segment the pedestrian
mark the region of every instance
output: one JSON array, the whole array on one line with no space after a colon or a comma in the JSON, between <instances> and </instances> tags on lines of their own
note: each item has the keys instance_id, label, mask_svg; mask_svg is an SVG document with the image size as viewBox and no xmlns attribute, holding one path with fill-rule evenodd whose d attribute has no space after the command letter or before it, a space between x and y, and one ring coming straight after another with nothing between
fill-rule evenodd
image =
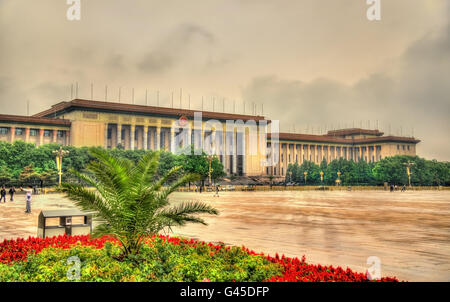
<instances>
[{"instance_id":1,"label":"pedestrian","mask_svg":"<svg viewBox=\"0 0 450 302\"><path fill-rule=\"evenodd\" d=\"M216 185L216 188L214 198L215 196L219 197L219 185Z\"/></svg>"},{"instance_id":2,"label":"pedestrian","mask_svg":"<svg viewBox=\"0 0 450 302\"><path fill-rule=\"evenodd\" d=\"M31 213L31 202L33 190L33 188L30 184L27 189L20 188L21 190L26 192L26 208L25 213Z\"/></svg>"},{"instance_id":3,"label":"pedestrian","mask_svg":"<svg viewBox=\"0 0 450 302\"><path fill-rule=\"evenodd\" d=\"M10 197L10 201L14 201L14 195L16 191L14 186L10 188L9 191Z\"/></svg>"},{"instance_id":4,"label":"pedestrian","mask_svg":"<svg viewBox=\"0 0 450 302\"><path fill-rule=\"evenodd\" d=\"M2 186L2 189L0 191L0 203L3 198L4 202L5 204L6 202L6 191L5 186Z\"/></svg>"}]
</instances>

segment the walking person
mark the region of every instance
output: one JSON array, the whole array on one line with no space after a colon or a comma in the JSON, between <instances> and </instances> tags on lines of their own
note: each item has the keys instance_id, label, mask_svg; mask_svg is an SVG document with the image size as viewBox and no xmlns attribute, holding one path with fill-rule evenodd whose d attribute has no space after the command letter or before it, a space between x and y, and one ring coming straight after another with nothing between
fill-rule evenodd
<instances>
[{"instance_id":1,"label":"walking person","mask_svg":"<svg viewBox=\"0 0 450 302\"><path fill-rule=\"evenodd\" d=\"M21 190L26 192L26 208L25 213L31 213L31 202L33 190L33 187L29 185L27 189L20 188Z\"/></svg>"},{"instance_id":2,"label":"walking person","mask_svg":"<svg viewBox=\"0 0 450 302\"><path fill-rule=\"evenodd\" d=\"M2 198L5 204L6 202L6 191L5 186L2 186L2 189L0 191L0 204L2 200Z\"/></svg>"},{"instance_id":3,"label":"walking person","mask_svg":"<svg viewBox=\"0 0 450 302\"><path fill-rule=\"evenodd\" d=\"M214 197L217 197L215 196L219 197L219 185L216 185Z\"/></svg>"},{"instance_id":4,"label":"walking person","mask_svg":"<svg viewBox=\"0 0 450 302\"><path fill-rule=\"evenodd\" d=\"M14 201L14 195L16 191L14 186L9 189L10 201Z\"/></svg>"}]
</instances>

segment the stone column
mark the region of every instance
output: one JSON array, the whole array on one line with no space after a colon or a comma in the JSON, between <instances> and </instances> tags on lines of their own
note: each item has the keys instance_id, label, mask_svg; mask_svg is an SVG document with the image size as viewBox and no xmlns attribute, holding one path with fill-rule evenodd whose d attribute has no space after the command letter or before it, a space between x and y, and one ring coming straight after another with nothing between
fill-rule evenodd
<instances>
[{"instance_id":1,"label":"stone column","mask_svg":"<svg viewBox=\"0 0 450 302\"><path fill-rule=\"evenodd\" d=\"M237 173L237 132L235 128L233 131L233 166L232 173ZM202 136L203 138L203 133Z\"/></svg>"},{"instance_id":2,"label":"stone column","mask_svg":"<svg viewBox=\"0 0 450 302\"><path fill-rule=\"evenodd\" d=\"M65 142L67 146L70 145L70 130L66 130L65 135Z\"/></svg>"},{"instance_id":3,"label":"stone column","mask_svg":"<svg viewBox=\"0 0 450 302\"><path fill-rule=\"evenodd\" d=\"M44 139L44 129L40 129L39 134L39 146L43 145Z\"/></svg>"},{"instance_id":4,"label":"stone column","mask_svg":"<svg viewBox=\"0 0 450 302\"><path fill-rule=\"evenodd\" d=\"M117 145L119 145L119 144L123 146L124 147L122 144L122 126L123 125L119 124L117 126Z\"/></svg>"},{"instance_id":5,"label":"stone column","mask_svg":"<svg viewBox=\"0 0 450 302\"><path fill-rule=\"evenodd\" d=\"M11 127L10 128L11 133L10 136L10 142L13 143L15 138L15 127L13 126Z\"/></svg>"},{"instance_id":6,"label":"stone column","mask_svg":"<svg viewBox=\"0 0 450 302\"><path fill-rule=\"evenodd\" d=\"M130 149L133 150L135 149L135 132L136 128L135 125L130 125Z\"/></svg>"},{"instance_id":7,"label":"stone column","mask_svg":"<svg viewBox=\"0 0 450 302\"><path fill-rule=\"evenodd\" d=\"M325 158L326 159L324 155L324 145L321 145L321 152L320 150L321 154L321 155L319 159L319 163L322 162L323 159Z\"/></svg>"},{"instance_id":8,"label":"stone column","mask_svg":"<svg viewBox=\"0 0 450 302\"><path fill-rule=\"evenodd\" d=\"M186 127L188 127L187 129L188 135L187 139L186 146L191 146L192 144L192 126L190 124Z\"/></svg>"},{"instance_id":9,"label":"stone column","mask_svg":"<svg viewBox=\"0 0 450 302\"><path fill-rule=\"evenodd\" d=\"M56 143L57 141L57 130L54 129L53 131L53 135L52 139L53 143Z\"/></svg>"},{"instance_id":10,"label":"stone column","mask_svg":"<svg viewBox=\"0 0 450 302\"><path fill-rule=\"evenodd\" d=\"M366 152L367 162L370 162L371 161L369 149L369 146L366 146Z\"/></svg>"},{"instance_id":11,"label":"stone column","mask_svg":"<svg viewBox=\"0 0 450 302\"><path fill-rule=\"evenodd\" d=\"M244 128L242 132L242 137L241 135L242 143L242 153L244 153L240 156L242 156L242 174L245 175L246 175L246 157L248 153L248 141L247 130L250 130L245 128Z\"/></svg>"},{"instance_id":12,"label":"stone column","mask_svg":"<svg viewBox=\"0 0 450 302\"><path fill-rule=\"evenodd\" d=\"M155 150L155 145L154 140L155 142L155 138L156 132L155 134L156 129L154 132L153 128L151 128L148 130L149 136L148 149L151 150Z\"/></svg>"},{"instance_id":13,"label":"stone column","mask_svg":"<svg viewBox=\"0 0 450 302\"><path fill-rule=\"evenodd\" d=\"M312 145L308 144L306 146L306 152L305 157L306 161L310 161L311 146Z\"/></svg>"},{"instance_id":14,"label":"stone column","mask_svg":"<svg viewBox=\"0 0 450 302\"><path fill-rule=\"evenodd\" d=\"M222 163L226 173L228 173L227 172L228 166L227 168L228 162L227 150L226 145L227 147L226 138L226 130L225 126L223 126L222 131L222 158L223 162Z\"/></svg>"},{"instance_id":15,"label":"stone column","mask_svg":"<svg viewBox=\"0 0 450 302\"><path fill-rule=\"evenodd\" d=\"M30 128L25 128L25 142L29 142L30 130Z\"/></svg>"},{"instance_id":16,"label":"stone column","mask_svg":"<svg viewBox=\"0 0 450 302\"><path fill-rule=\"evenodd\" d=\"M108 123L106 123L105 126L105 130L104 134L105 136L105 140L104 145L107 150L108 146Z\"/></svg>"},{"instance_id":17,"label":"stone column","mask_svg":"<svg viewBox=\"0 0 450 302\"><path fill-rule=\"evenodd\" d=\"M293 163L297 163L297 165L299 160L298 149L297 147L298 145L294 143L293 146L293 151L294 149L293 155L294 153Z\"/></svg>"},{"instance_id":18,"label":"stone column","mask_svg":"<svg viewBox=\"0 0 450 302\"><path fill-rule=\"evenodd\" d=\"M303 159L304 149L303 151L304 144L299 144L299 152L298 150L299 158L299 164L302 164L303 163Z\"/></svg>"},{"instance_id":19,"label":"stone column","mask_svg":"<svg viewBox=\"0 0 450 302\"><path fill-rule=\"evenodd\" d=\"M156 143L155 150L160 150L161 148L161 127L158 125L156 129Z\"/></svg>"},{"instance_id":20,"label":"stone column","mask_svg":"<svg viewBox=\"0 0 450 302\"><path fill-rule=\"evenodd\" d=\"M148 150L149 149L148 142L148 126L144 126L143 129L143 148L144 150Z\"/></svg>"},{"instance_id":21,"label":"stone column","mask_svg":"<svg viewBox=\"0 0 450 302\"><path fill-rule=\"evenodd\" d=\"M175 128L172 126L170 129L170 152L174 153L175 151L176 144L175 143Z\"/></svg>"}]
</instances>

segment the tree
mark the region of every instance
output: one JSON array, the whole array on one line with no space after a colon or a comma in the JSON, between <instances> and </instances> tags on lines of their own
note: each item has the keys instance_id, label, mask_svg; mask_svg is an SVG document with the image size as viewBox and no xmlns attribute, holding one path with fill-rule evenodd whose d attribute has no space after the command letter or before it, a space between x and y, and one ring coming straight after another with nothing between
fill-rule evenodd
<instances>
[{"instance_id":1,"label":"tree","mask_svg":"<svg viewBox=\"0 0 450 302\"><path fill-rule=\"evenodd\" d=\"M81 173L74 170L70 171L81 181L94 187L97 191L91 191L81 184L62 183L62 191L84 211L93 211L96 219L100 221L94 232L94 236L109 234L117 238L122 245L121 258L139 254L139 250L146 239L164 229L174 226L181 226L188 222L206 224L204 220L194 215L200 213L219 214L215 208L200 202L183 202L174 206L169 205L168 196L180 186L199 177L194 174L186 174L167 185L168 180L180 170L180 166L174 167L161 178L157 178L160 156L159 152L146 153L135 165L129 160L110 155L107 151L99 149L91 149L90 153L95 159L87 165L87 173Z\"/></svg>"},{"instance_id":2,"label":"tree","mask_svg":"<svg viewBox=\"0 0 450 302\"><path fill-rule=\"evenodd\" d=\"M30 164L23 169L18 178L21 183L25 183L30 185L34 185L38 183L40 183L40 177L39 173L36 172L33 166L33 164Z\"/></svg>"},{"instance_id":3,"label":"tree","mask_svg":"<svg viewBox=\"0 0 450 302\"><path fill-rule=\"evenodd\" d=\"M9 169L8 168L4 166L0 166L0 185L3 185L9 183L12 179L13 178L11 173Z\"/></svg>"}]
</instances>

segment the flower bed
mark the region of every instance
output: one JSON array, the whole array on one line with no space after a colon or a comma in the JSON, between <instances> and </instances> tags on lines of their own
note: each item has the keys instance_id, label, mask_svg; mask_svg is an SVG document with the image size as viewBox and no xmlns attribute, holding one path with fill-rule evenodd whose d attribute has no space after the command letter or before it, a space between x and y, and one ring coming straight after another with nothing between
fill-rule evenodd
<instances>
[{"instance_id":1,"label":"flower bed","mask_svg":"<svg viewBox=\"0 0 450 302\"><path fill-rule=\"evenodd\" d=\"M181 238L159 235L149 239L136 259L117 261L114 257L118 252L118 243L110 237L94 238L87 236L61 236L49 238L35 238L7 240L0 243L0 281L68 281L66 274L68 268L67 259L73 255L81 259L81 281L255 281L278 282L316 282L320 281L363 282L369 281L365 274L338 267L307 264L304 255L302 259L284 257L277 254L273 257L254 252L246 248L230 247ZM385 277L378 281L387 282L399 281L394 277Z\"/></svg>"}]
</instances>

